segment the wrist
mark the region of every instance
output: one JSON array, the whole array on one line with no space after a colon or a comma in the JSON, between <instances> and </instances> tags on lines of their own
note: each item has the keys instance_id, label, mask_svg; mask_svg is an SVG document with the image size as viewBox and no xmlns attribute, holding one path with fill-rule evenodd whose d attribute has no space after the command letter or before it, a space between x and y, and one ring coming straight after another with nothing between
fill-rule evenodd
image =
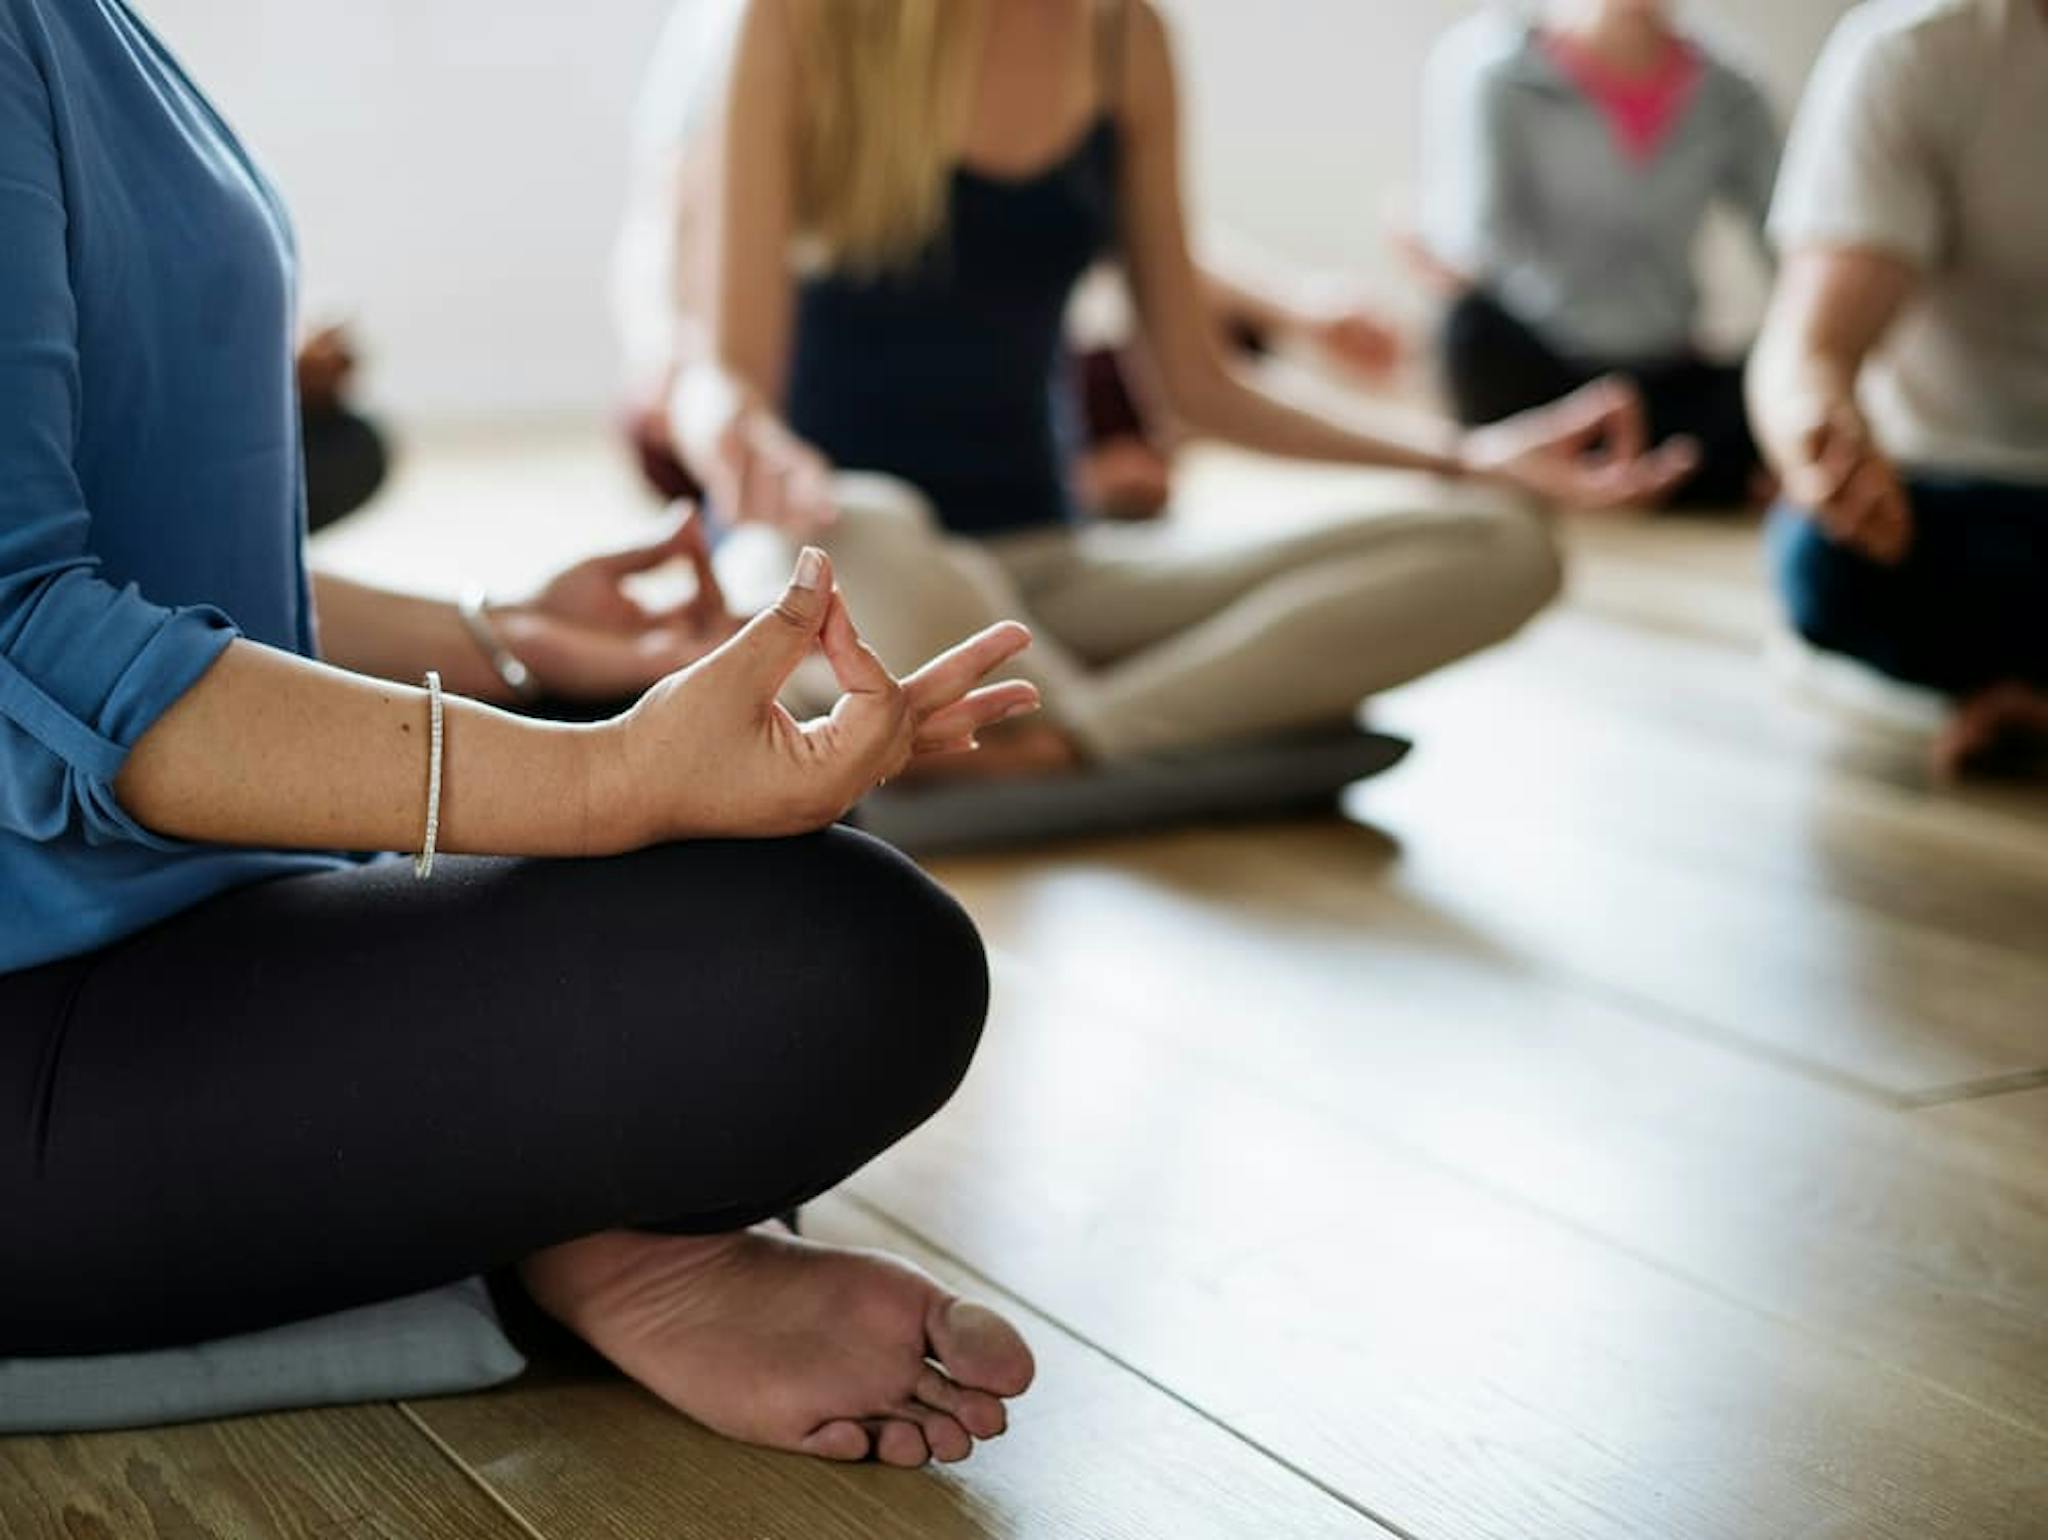
<instances>
[{"instance_id":1,"label":"wrist","mask_svg":"<svg viewBox=\"0 0 2048 1540\"><path fill-rule=\"evenodd\" d=\"M1491 455L1488 449L1485 429L1453 426L1448 444L1443 452L1446 468L1440 473L1451 479L1475 481L1488 484L1504 484L1510 479L1499 469L1496 456Z\"/></svg>"},{"instance_id":2,"label":"wrist","mask_svg":"<svg viewBox=\"0 0 2048 1540\"><path fill-rule=\"evenodd\" d=\"M575 783L578 789L579 845L588 856L622 855L656 842L659 837L637 793L641 780L631 773L628 715L601 722L568 728L576 759Z\"/></svg>"},{"instance_id":3,"label":"wrist","mask_svg":"<svg viewBox=\"0 0 2048 1540\"><path fill-rule=\"evenodd\" d=\"M500 622L521 620L526 612L521 606L492 606L479 587L467 591L457 603L457 614L474 648L490 670L496 685L492 697L501 701L530 706L543 697L543 687L516 649L516 629Z\"/></svg>"}]
</instances>

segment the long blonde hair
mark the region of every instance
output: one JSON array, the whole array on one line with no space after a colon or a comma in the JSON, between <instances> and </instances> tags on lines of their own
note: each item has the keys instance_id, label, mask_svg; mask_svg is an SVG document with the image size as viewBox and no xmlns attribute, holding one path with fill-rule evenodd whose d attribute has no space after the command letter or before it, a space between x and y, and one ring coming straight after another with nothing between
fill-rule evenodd
<instances>
[{"instance_id":1,"label":"long blonde hair","mask_svg":"<svg viewBox=\"0 0 2048 1540\"><path fill-rule=\"evenodd\" d=\"M797 215L807 246L827 266L870 274L910 263L943 230L948 215L950 176L974 87L986 0L796 0L792 6L802 61L796 185Z\"/></svg>"}]
</instances>

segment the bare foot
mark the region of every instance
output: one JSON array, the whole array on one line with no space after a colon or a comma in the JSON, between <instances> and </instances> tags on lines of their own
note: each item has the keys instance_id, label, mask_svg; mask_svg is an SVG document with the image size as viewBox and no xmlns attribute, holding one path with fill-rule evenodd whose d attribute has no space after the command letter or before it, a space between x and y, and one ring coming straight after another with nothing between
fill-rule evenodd
<instances>
[{"instance_id":1,"label":"bare foot","mask_svg":"<svg viewBox=\"0 0 2048 1540\"><path fill-rule=\"evenodd\" d=\"M672 1237L614 1230L538 1253L521 1266L525 1284L538 1303L634 1379L705 1426L747 1442L849 1462L869 1457L906 1467L965 1458L976 1440L999 1436L1007 1426L1004 1400L1028 1389L1035 1367L1028 1347L1009 1322L984 1306L957 1299L917 1268L879 1253L830 1247L762 1229L714 1237Z\"/></svg>"},{"instance_id":2,"label":"bare foot","mask_svg":"<svg viewBox=\"0 0 2048 1540\"><path fill-rule=\"evenodd\" d=\"M1963 701L1933 745L1933 768L1938 778L1952 780L2011 754L2048 745L2048 694L2016 680L1993 686Z\"/></svg>"},{"instance_id":3,"label":"bare foot","mask_svg":"<svg viewBox=\"0 0 2048 1540\"><path fill-rule=\"evenodd\" d=\"M910 785L966 780L993 780L1057 774L1078 768L1085 761L1081 749L1065 732L1044 722L1023 722L984 730L980 736L980 747L975 751L927 757L901 778L901 784Z\"/></svg>"}]
</instances>

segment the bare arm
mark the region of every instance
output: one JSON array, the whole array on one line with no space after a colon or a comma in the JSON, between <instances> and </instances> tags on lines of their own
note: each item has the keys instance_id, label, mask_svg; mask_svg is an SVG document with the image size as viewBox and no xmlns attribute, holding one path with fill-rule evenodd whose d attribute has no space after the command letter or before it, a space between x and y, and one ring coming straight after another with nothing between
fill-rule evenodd
<instances>
[{"instance_id":1,"label":"bare arm","mask_svg":"<svg viewBox=\"0 0 2048 1540\"><path fill-rule=\"evenodd\" d=\"M397 593L328 574L315 573L313 583L323 659L341 670L409 684L420 680L428 668L438 669L448 690L478 700L503 704L512 696L463 625L455 607L445 601Z\"/></svg>"},{"instance_id":2,"label":"bare arm","mask_svg":"<svg viewBox=\"0 0 2048 1540\"><path fill-rule=\"evenodd\" d=\"M1125 124L1128 147L1122 192L1127 258L1140 319L1167 403L1189 427L1260 451L1297 457L1459 474L1464 469L1459 432L1447 424L1433 423L1399 435L1288 406L1239 377L1224 360L1213 328L1204 283L1189 250L1181 181L1179 107L1170 47L1164 24L1150 4L1131 6Z\"/></svg>"},{"instance_id":3,"label":"bare arm","mask_svg":"<svg viewBox=\"0 0 2048 1540\"><path fill-rule=\"evenodd\" d=\"M1902 560L1912 540L1912 514L1896 471L1872 436L1856 402L1856 380L1866 358L1880 342L1913 292L1917 270L1904 259L1869 248L1815 246L1794 250L1783 266L1746 379L1751 418L1764 454L1781 475L1787 496L1811 513L1829 537L1879 562Z\"/></svg>"},{"instance_id":4,"label":"bare arm","mask_svg":"<svg viewBox=\"0 0 2048 1540\"><path fill-rule=\"evenodd\" d=\"M1611 381L1598 382L1547 407L1469 433L1439 419L1422 419L1400 434L1337 415L1295 409L1240 378L1223 361L1188 244L1181 188L1177 92L1166 31L1153 5L1140 0L1130 8L1126 120L1128 145L1122 201L1128 263L1140 318L1168 402L1187 425L1255 450L1286 456L1491 478L1555 500L1597 506L1655 502L1693 470L1697 449L1680 441L1646 454L1640 399Z\"/></svg>"},{"instance_id":5,"label":"bare arm","mask_svg":"<svg viewBox=\"0 0 2048 1540\"><path fill-rule=\"evenodd\" d=\"M140 823L164 835L214 843L280 848L396 850L415 848L422 837L428 761L428 710L424 691L351 673L239 639L137 743L115 785L122 804ZM545 855L587 854L604 847L590 800L593 729L519 719L478 703L451 697L447 702L441 847L450 851Z\"/></svg>"},{"instance_id":6,"label":"bare arm","mask_svg":"<svg viewBox=\"0 0 2048 1540\"><path fill-rule=\"evenodd\" d=\"M1855 384L1865 359L1878 346L1910 297L1918 278L1915 268L1902 258L1871 249L1814 247L1794 250L1783 264L1747 375L1747 395L1760 444L1781 473L1790 473L1809 459L1808 435L1816 427L1845 412L1855 414Z\"/></svg>"},{"instance_id":7,"label":"bare arm","mask_svg":"<svg viewBox=\"0 0 2048 1540\"><path fill-rule=\"evenodd\" d=\"M455 696L446 701L440 847L452 852L599 856L679 838L785 835L823 826L918 754L960 752L985 726L1035 706L1035 690L1019 681L978 688L979 680L1029 642L1021 625L993 626L899 682L885 673L852 628L823 553L807 549L781 599L710 656L665 678L623 715L589 726L530 721ZM276 848L406 850L422 836L429 775L429 709L424 691L347 672L239 639L135 743L114 785L124 810L148 828L177 838ZM775 699L799 662L821 648L846 692L828 716L800 724Z\"/></svg>"},{"instance_id":8,"label":"bare arm","mask_svg":"<svg viewBox=\"0 0 2048 1540\"><path fill-rule=\"evenodd\" d=\"M789 259L796 232L797 55L786 0L752 0L742 28L725 103L716 176L717 227L712 239L711 336L707 353L681 373L671 410L675 443L717 504L741 518L769 523L808 540L837 517L827 461L788 429L780 418L793 325L794 285Z\"/></svg>"},{"instance_id":9,"label":"bare arm","mask_svg":"<svg viewBox=\"0 0 2048 1540\"><path fill-rule=\"evenodd\" d=\"M795 306L788 258L795 233L797 55L788 8L781 0L752 0L743 26L726 101L721 154L714 183L717 214L715 275L711 284L714 362L733 383L773 407L781 403Z\"/></svg>"},{"instance_id":10,"label":"bare arm","mask_svg":"<svg viewBox=\"0 0 2048 1540\"><path fill-rule=\"evenodd\" d=\"M1288 270L1239 237L1226 236L1208 241L1199 267L1211 314L1223 328L1240 321L1268 334L1307 344L1363 377L1385 377L1400 361L1403 347L1399 329L1352 296L1339 296L1319 277Z\"/></svg>"}]
</instances>

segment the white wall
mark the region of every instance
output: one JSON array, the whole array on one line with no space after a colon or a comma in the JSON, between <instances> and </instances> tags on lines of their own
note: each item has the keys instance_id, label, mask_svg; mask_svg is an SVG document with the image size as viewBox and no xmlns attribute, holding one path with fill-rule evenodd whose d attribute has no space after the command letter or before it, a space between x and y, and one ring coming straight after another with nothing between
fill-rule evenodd
<instances>
[{"instance_id":1,"label":"white wall","mask_svg":"<svg viewBox=\"0 0 2048 1540\"><path fill-rule=\"evenodd\" d=\"M603 288L610 237L623 184L622 149L636 79L665 0L139 0L272 169L296 209L312 301L353 310L373 354L375 394L401 414L439 418L597 411L607 405L615 371ZM1348 267L1400 294L1381 232L1387 202L1412 176L1419 65L1431 36L1470 7L1462 0L1165 0L1177 20L1187 83L1197 208L1281 253ZM1746 46L1786 104L1843 0L1724 0L1700 10ZM1735 325L1754 301L1737 270L1723 287Z\"/></svg>"}]
</instances>

